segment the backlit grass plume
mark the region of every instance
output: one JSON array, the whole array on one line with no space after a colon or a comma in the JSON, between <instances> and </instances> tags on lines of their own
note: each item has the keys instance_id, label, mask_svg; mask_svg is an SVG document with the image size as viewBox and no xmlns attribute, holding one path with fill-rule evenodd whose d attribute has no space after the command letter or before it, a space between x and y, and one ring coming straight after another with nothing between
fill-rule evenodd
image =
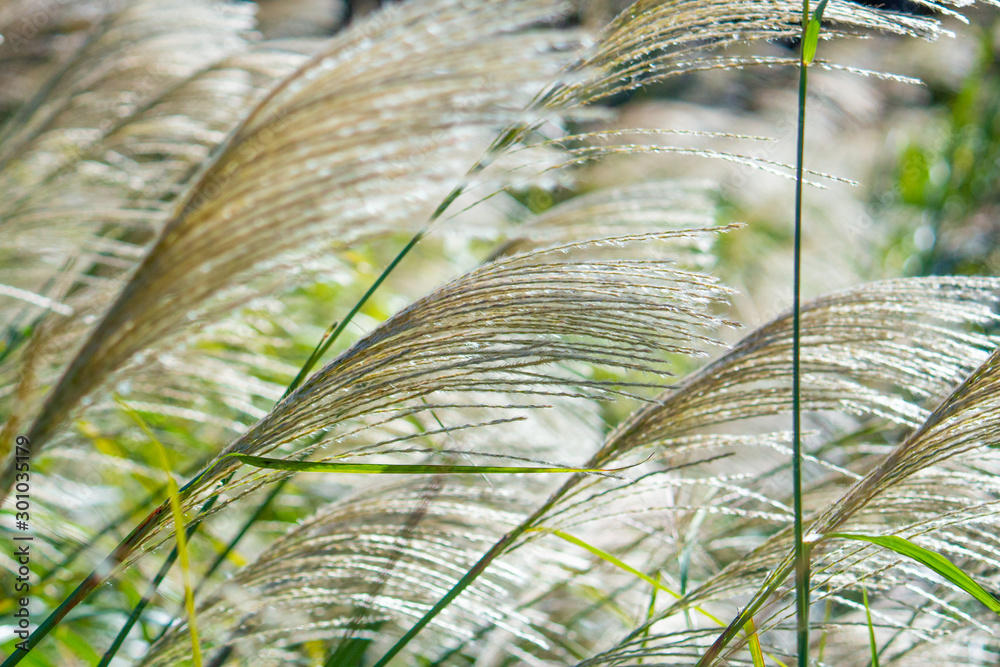
<instances>
[{"instance_id":1,"label":"backlit grass plume","mask_svg":"<svg viewBox=\"0 0 1000 667\"><path fill-rule=\"evenodd\" d=\"M47 38L43 60L60 61L0 131L0 312L4 317L0 375L3 535L14 533L15 437L25 435L31 461L34 617L30 639L1 634L8 667L18 664L183 664L202 654L206 664L648 665L785 664L812 656L824 664L851 664L873 650L880 664L994 664L999 651L992 591L1000 587L996 531L1000 280L986 277L899 278L849 288L805 302L799 335L788 312L743 335L728 306L735 292L712 273L749 230L718 215L719 191L706 179L652 179L600 187L588 179L591 164L634 154L713 158L791 177L794 168L744 146L757 139L738 126L720 133L671 128L630 132L614 126L615 105L630 94L712 70L785 66L799 61L764 43L788 45L801 35L802 4L791 1L432 0L390 3L366 15L350 2L325 37L266 39L274 6L239 2L180 0L51 6L45 25L79 33L69 54ZM949 5L927 2L910 14L839 0L825 6L822 38L944 36L941 20L962 18ZM792 522L803 520L813 573L808 656L797 654ZM802 497L791 486L793 347L800 347L804 441ZM389 477L294 469L302 461L381 465ZM31 20L29 5L13 2L0 22L9 33ZM180 532L187 608L169 575ZM163 459L185 483L169 500L161 484ZM715 150L698 141L733 139L738 149ZM306 17L322 3L303 2L288 10Z\"/></svg>"}]
</instances>

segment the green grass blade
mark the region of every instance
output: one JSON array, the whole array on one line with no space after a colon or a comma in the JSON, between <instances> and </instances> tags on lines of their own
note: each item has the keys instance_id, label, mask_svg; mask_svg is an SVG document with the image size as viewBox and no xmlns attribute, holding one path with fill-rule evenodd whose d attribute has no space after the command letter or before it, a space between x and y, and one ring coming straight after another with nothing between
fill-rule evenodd
<instances>
[{"instance_id":1,"label":"green grass blade","mask_svg":"<svg viewBox=\"0 0 1000 667\"><path fill-rule=\"evenodd\" d=\"M192 656L195 667L202 667L202 662L191 578L191 568L189 554L187 546L185 522L178 495L178 488L175 480L169 470L169 466L163 446L159 445L162 460L165 470L169 476L168 486L170 503L175 526L175 531L184 591L185 605L188 616L188 627L192 645Z\"/></svg>"},{"instance_id":2,"label":"green grass blade","mask_svg":"<svg viewBox=\"0 0 1000 667\"><path fill-rule=\"evenodd\" d=\"M881 536L871 536L859 534L834 533L826 536L866 542L888 549L916 561L929 568L960 588L995 613L1000 615L1000 602L958 567L939 554L919 546L904 538L895 535Z\"/></svg>"},{"instance_id":3,"label":"green grass blade","mask_svg":"<svg viewBox=\"0 0 1000 667\"><path fill-rule=\"evenodd\" d=\"M805 64L811 63L814 58L817 49L820 26L820 22L815 19L811 19L808 24L803 38L802 51L803 49L802 59Z\"/></svg>"},{"instance_id":4,"label":"green grass blade","mask_svg":"<svg viewBox=\"0 0 1000 667\"><path fill-rule=\"evenodd\" d=\"M865 608L868 628L871 656L871 663L872 667L879 667L879 663L877 646L867 593L867 589L863 585L862 589L863 595L863 603Z\"/></svg>"},{"instance_id":5,"label":"green grass blade","mask_svg":"<svg viewBox=\"0 0 1000 667\"><path fill-rule=\"evenodd\" d=\"M180 562L186 610L188 615L188 628L192 645L192 656L194 667L202 667L202 659L196 619L193 591L191 583L191 568L187 543L187 530L179 497L179 488L172 474L165 447L155 436L141 415L119 398L115 400L139 426L154 445L159 455L162 468L167 478L167 490L175 527L176 549Z\"/></svg>"},{"instance_id":6,"label":"green grass blade","mask_svg":"<svg viewBox=\"0 0 1000 667\"><path fill-rule=\"evenodd\" d=\"M755 624L751 616L744 627L748 640L750 653L754 667L766 667L763 654Z\"/></svg>"},{"instance_id":7,"label":"green grass blade","mask_svg":"<svg viewBox=\"0 0 1000 667\"><path fill-rule=\"evenodd\" d=\"M341 643L323 664L323 667L336 667L340 665L363 665L365 655L384 624L384 620L378 622L370 623L366 629L372 634L367 637L352 637Z\"/></svg>"},{"instance_id":8,"label":"green grass blade","mask_svg":"<svg viewBox=\"0 0 1000 667\"><path fill-rule=\"evenodd\" d=\"M234 453L226 456L235 458L245 464L261 468L299 472L318 472L348 474L475 474L492 473L507 474L530 473L536 474L553 473L575 473L608 474L621 471L626 468L608 469L560 467L514 466L446 465L418 464L366 464L331 462L295 461Z\"/></svg>"}]
</instances>

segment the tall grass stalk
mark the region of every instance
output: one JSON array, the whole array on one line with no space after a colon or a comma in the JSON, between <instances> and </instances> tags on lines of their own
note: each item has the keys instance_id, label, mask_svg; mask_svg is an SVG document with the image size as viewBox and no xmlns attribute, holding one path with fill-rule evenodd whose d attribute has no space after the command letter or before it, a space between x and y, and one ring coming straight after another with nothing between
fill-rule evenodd
<instances>
[{"instance_id":1,"label":"tall grass stalk","mask_svg":"<svg viewBox=\"0 0 1000 667\"><path fill-rule=\"evenodd\" d=\"M809 613L810 609L809 558L808 548L804 539L804 514L802 486L801 359L801 318L802 220L806 111L808 91L808 71L807 52L810 42L808 35L811 17L809 0L802 0L802 31L800 40L796 148L796 166L794 216L792 308L792 415L793 441L792 464L796 613L798 660L799 667L807 667L809 659Z\"/></svg>"}]
</instances>

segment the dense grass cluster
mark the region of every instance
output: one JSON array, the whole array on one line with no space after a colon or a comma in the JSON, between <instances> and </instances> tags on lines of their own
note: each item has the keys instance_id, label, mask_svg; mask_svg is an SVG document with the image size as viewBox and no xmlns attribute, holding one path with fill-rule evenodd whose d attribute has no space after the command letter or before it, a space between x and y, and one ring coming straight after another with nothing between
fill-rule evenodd
<instances>
[{"instance_id":1,"label":"dense grass cluster","mask_svg":"<svg viewBox=\"0 0 1000 667\"><path fill-rule=\"evenodd\" d=\"M0 294L1 536L0 614L13 619L30 588L30 633L0 629L6 667L20 665L567 665L862 664L995 664L1000 502L1000 278L978 275L896 277L799 301L800 262L797 224L793 307L754 329L740 330L724 261L755 245L755 225L731 222L716 184L696 178L647 178L595 185L596 167L647 156L735 165L753 178L785 177L790 201L838 180L805 147L809 72L838 71L897 83L904 78L826 61L827 41L859 38L936 39L964 5L921 2L901 12L840 0L811 7L792 0L433 0L390 3L366 15L352 2L339 15L323 3L260 4L216 0L89 2L40 6L27 0L0 12L10 79L34 91L0 99L9 116L0 137ZM968 220L990 211L997 191L990 66L982 63L953 106L948 147L908 147L899 166L897 228L916 210L932 237L906 265L912 274L934 273ZM621 127L622 100L724 69L742 73L800 68L798 164L786 164L740 125L717 132ZM17 538L31 534L29 589L18 588Z\"/></svg>"}]
</instances>

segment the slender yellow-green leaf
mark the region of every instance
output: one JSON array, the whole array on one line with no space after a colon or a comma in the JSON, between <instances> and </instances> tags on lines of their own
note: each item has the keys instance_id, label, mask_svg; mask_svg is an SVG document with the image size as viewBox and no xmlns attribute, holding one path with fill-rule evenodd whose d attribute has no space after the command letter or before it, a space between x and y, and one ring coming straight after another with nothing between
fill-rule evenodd
<instances>
[{"instance_id":1,"label":"slender yellow-green leaf","mask_svg":"<svg viewBox=\"0 0 1000 667\"><path fill-rule=\"evenodd\" d=\"M584 549L601 559L633 575L650 584L655 589L663 591L677 599L684 597L680 593L663 585L660 581L629 565L608 552L563 531L546 529L541 527L531 529L527 532L546 532ZM754 667L764 667L763 654L756 629L751 617L744 626L748 639ZM708 619L721 626L726 625L721 619L699 607L693 608ZM785 666L778 660L779 665Z\"/></svg>"},{"instance_id":2,"label":"slender yellow-green leaf","mask_svg":"<svg viewBox=\"0 0 1000 667\"><path fill-rule=\"evenodd\" d=\"M533 530L547 532L584 549L601 559L635 576L652 585L655 589L663 591L677 599L683 597L680 593L663 585L659 580L655 579L622 561L610 553L563 531L538 528ZM720 625L724 625L723 621L709 612L696 607L697 611L707 618ZM757 636L755 628L751 619L747 624L748 636L751 636L752 647ZM760 652L759 640L755 645ZM758 664L755 657L755 666Z\"/></svg>"},{"instance_id":3,"label":"slender yellow-green leaf","mask_svg":"<svg viewBox=\"0 0 1000 667\"><path fill-rule=\"evenodd\" d=\"M748 619L744 629L748 637L749 647L754 667L765 667L764 658L755 624L752 617Z\"/></svg>"},{"instance_id":4,"label":"slender yellow-green leaf","mask_svg":"<svg viewBox=\"0 0 1000 667\"><path fill-rule=\"evenodd\" d=\"M828 598L825 604L824 619L822 627L822 631L819 643L817 659L819 664L823 664L827 643L829 636L829 631L832 608L831 602Z\"/></svg>"},{"instance_id":5,"label":"slender yellow-green leaf","mask_svg":"<svg viewBox=\"0 0 1000 667\"><path fill-rule=\"evenodd\" d=\"M546 532L584 549L601 559L643 580L657 589L667 593L676 599L680 599L683 595L665 586L656 579L627 564L608 552L603 550L598 547L562 531L543 528L529 529L529 532ZM720 625L725 625L721 619L699 608L695 608L705 617Z\"/></svg>"},{"instance_id":6,"label":"slender yellow-green leaf","mask_svg":"<svg viewBox=\"0 0 1000 667\"><path fill-rule=\"evenodd\" d=\"M261 468L299 472L319 472L349 474L472 474L495 473L507 474L520 473L581 473L604 474L619 472L627 468L604 469L592 468L516 466L445 465L423 464L366 464L330 462L296 461L234 453L226 455L249 465Z\"/></svg>"},{"instance_id":7,"label":"slender yellow-green leaf","mask_svg":"<svg viewBox=\"0 0 1000 667\"><path fill-rule=\"evenodd\" d=\"M802 47L803 51L803 60L805 64L811 63L814 58L817 49L820 26L820 22L815 19L811 19L808 24L805 34Z\"/></svg>"},{"instance_id":8,"label":"slender yellow-green leaf","mask_svg":"<svg viewBox=\"0 0 1000 667\"><path fill-rule=\"evenodd\" d=\"M180 563L185 599L185 605L188 616L188 628L192 645L192 659L195 667L202 667L202 659L196 619L196 614L190 573L191 567L187 547L187 539L185 523L179 497L179 488L173 476L164 446L155 436L141 415L119 398L115 400L139 426L151 440L159 454L162 468L167 476L167 491L174 521L177 544L177 551Z\"/></svg>"},{"instance_id":9,"label":"slender yellow-green leaf","mask_svg":"<svg viewBox=\"0 0 1000 667\"><path fill-rule=\"evenodd\" d=\"M863 601L866 612L867 621L871 654L871 663L872 667L879 667L878 653L873 625L871 616L866 587L862 586L863 597Z\"/></svg>"},{"instance_id":10,"label":"slender yellow-green leaf","mask_svg":"<svg viewBox=\"0 0 1000 667\"><path fill-rule=\"evenodd\" d=\"M868 542L889 549L901 555L908 557L930 568L952 583L959 587L992 611L1000 615L1000 602L958 567L939 554L919 546L904 538L892 535L886 536L869 536L860 534L834 533L826 536Z\"/></svg>"},{"instance_id":11,"label":"slender yellow-green leaf","mask_svg":"<svg viewBox=\"0 0 1000 667\"><path fill-rule=\"evenodd\" d=\"M807 64L811 63L814 58L817 51L822 15L828 0L821 0L808 23L803 40L802 48L803 58L803 62Z\"/></svg>"}]
</instances>

